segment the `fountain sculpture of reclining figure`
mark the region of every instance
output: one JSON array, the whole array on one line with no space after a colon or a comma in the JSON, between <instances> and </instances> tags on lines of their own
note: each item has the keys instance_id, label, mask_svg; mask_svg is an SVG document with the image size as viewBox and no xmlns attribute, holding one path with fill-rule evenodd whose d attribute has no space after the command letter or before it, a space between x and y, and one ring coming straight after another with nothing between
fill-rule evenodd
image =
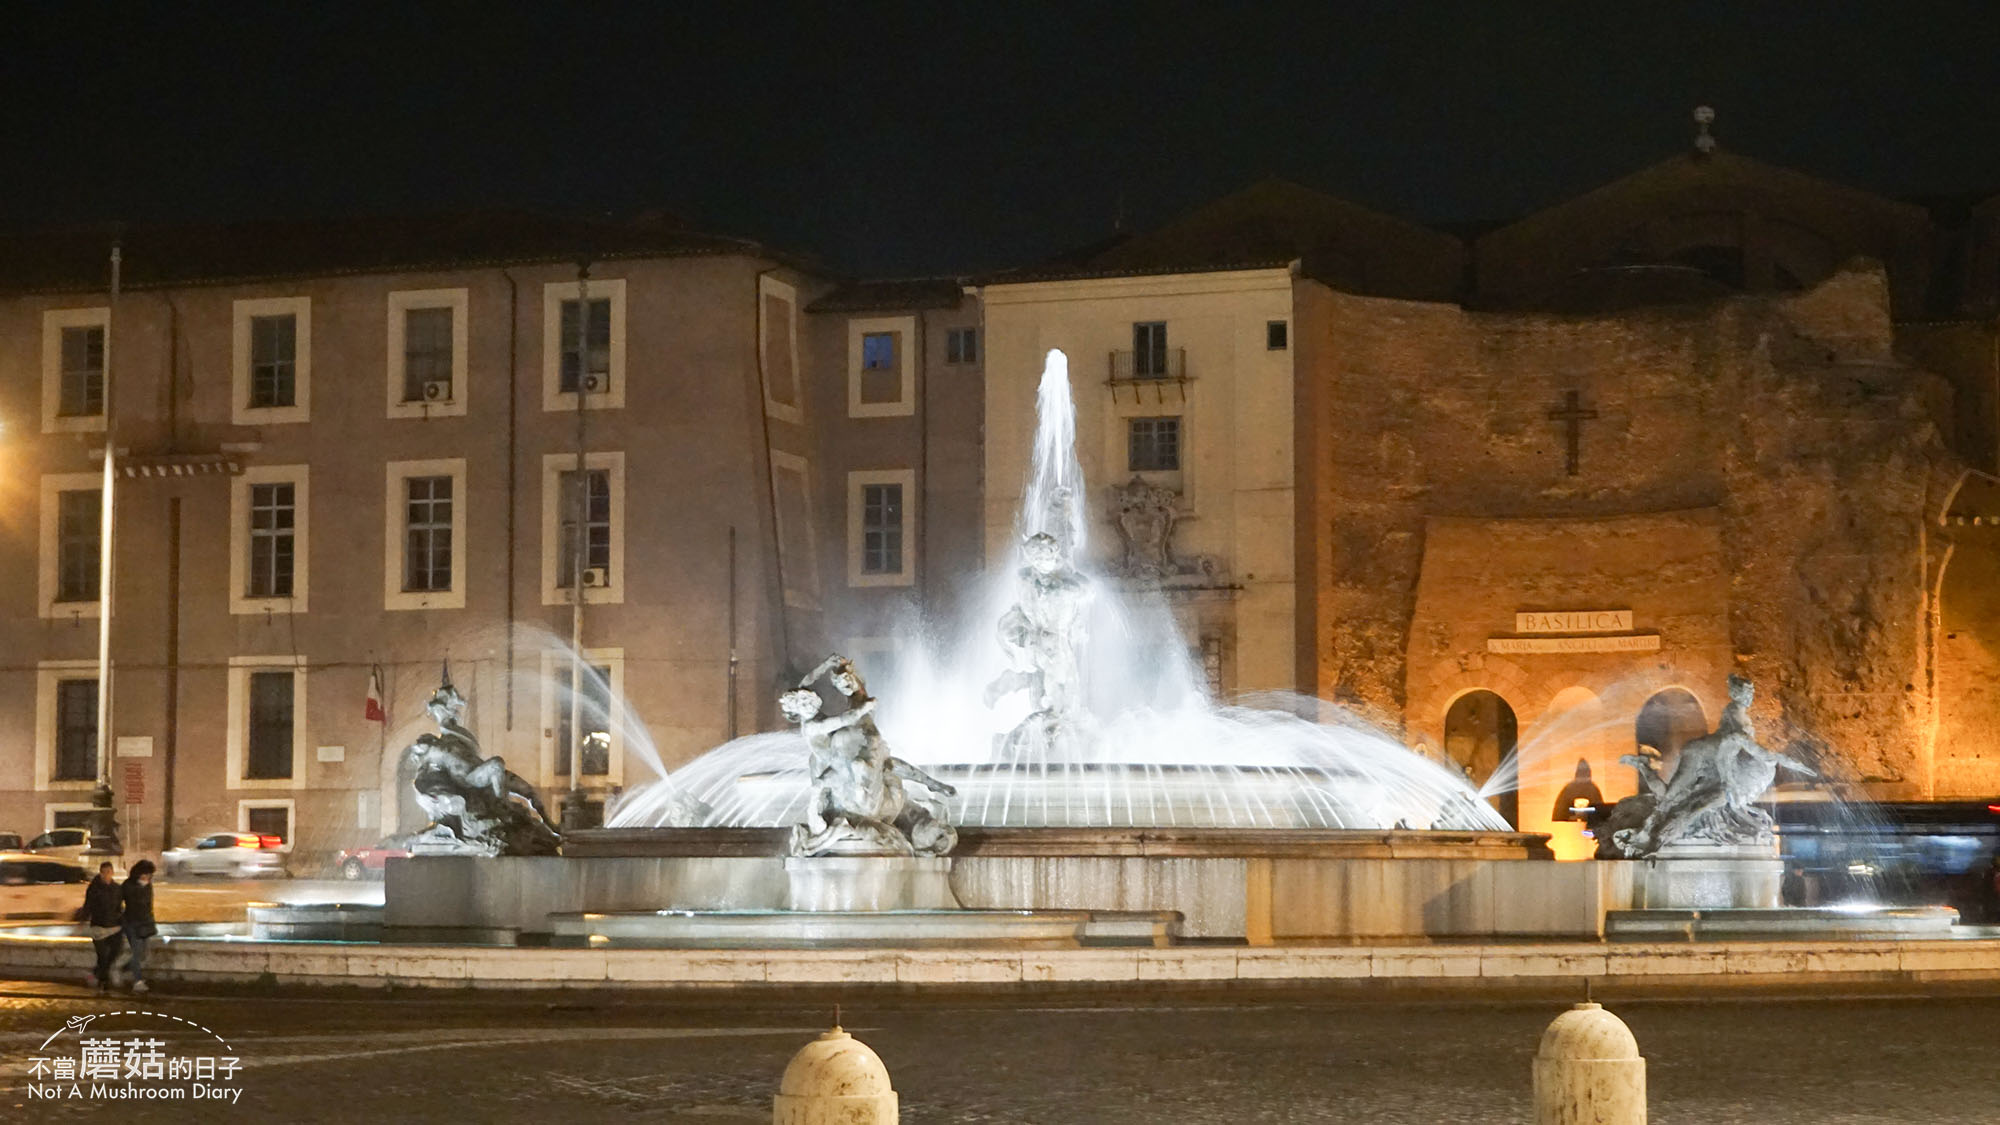
<instances>
[{"instance_id":1,"label":"fountain sculpture of reclining figure","mask_svg":"<svg viewBox=\"0 0 2000 1125\"><path fill-rule=\"evenodd\" d=\"M800 725L809 745L808 771L812 786L805 823L794 825L788 853L794 856L841 855L946 855L958 840L941 798L955 795L956 790L891 753L873 718L877 701L867 694L864 681L849 659L834 654L778 699L781 712ZM811 687L824 676L847 701L848 709L837 715L822 717L822 700Z\"/></svg>"},{"instance_id":2,"label":"fountain sculpture of reclining figure","mask_svg":"<svg viewBox=\"0 0 2000 1125\"><path fill-rule=\"evenodd\" d=\"M1758 744L1752 731L1749 709L1754 689L1749 679L1732 675L1728 681L1729 699L1715 731L1684 744L1670 780L1663 780L1648 758L1629 754L1620 760L1635 767L1654 807L1639 828L1616 829L1612 842L1625 857L1644 858L1658 854L1662 848L1681 843L1748 845L1768 843L1773 837L1773 820L1755 804L1770 787L1780 765L1811 776L1811 768Z\"/></svg>"},{"instance_id":3,"label":"fountain sculpture of reclining figure","mask_svg":"<svg viewBox=\"0 0 2000 1125\"><path fill-rule=\"evenodd\" d=\"M466 700L450 682L447 666L441 684L425 705L441 733L420 735L405 752L415 769L412 784L418 802L432 822L409 839L412 850L485 855L554 855L560 842L532 785L507 769L501 757L483 758L475 736L462 722Z\"/></svg>"}]
</instances>

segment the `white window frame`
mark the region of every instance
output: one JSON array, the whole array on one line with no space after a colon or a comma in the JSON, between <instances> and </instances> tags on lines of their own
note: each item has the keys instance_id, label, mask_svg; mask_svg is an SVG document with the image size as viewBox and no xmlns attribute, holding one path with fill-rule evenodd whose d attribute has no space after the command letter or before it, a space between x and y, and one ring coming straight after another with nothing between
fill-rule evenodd
<instances>
[{"instance_id":1,"label":"white window frame","mask_svg":"<svg viewBox=\"0 0 2000 1125\"><path fill-rule=\"evenodd\" d=\"M308 612L309 511L309 468L305 465L250 466L231 481L229 590L231 614L302 613ZM294 506L293 594L288 598L268 598L250 597L246 593L250 536L249 509L252 485L267 483L291 483L295 486Z\"/></svg>"},{"instance_id":2,"label":"white window frame","mask_svg":"<svg viewBox=\"0 0 2000 1125\"><path fill-rule=\"evenodd\" d=\"M384 609L393 610L460 609L466 605L468 499L466 485L466 461L461 458L389 462L385 468ZM421 477L449 477L452 483L451 531L452 539L450 589L441 591L407 591L403 589L407 480Z\"/></svg>"},{"instance_id":3,"label":"white window frame","mask_svg":"<svg viewBox=\"0 0 2000 1125\"><path fill-rule=\"evenodd\" d=\"M571 590L559 585L561 563L558 557L562 516L561 474L575 469L575 454L548 454L543 456L541 514L542 604L549 606L572 604ZM623 452L595 452L585 454L585 470L607 470L610 493L610 582L602 587L581 587L584 604L621 604L625 597L625 456Z\"/></svg>"},{"instance_id":4,"label":"white window frame","mask_svg":"<svg viewBox=\"0 0 2000 1125\"><path fill-rule=\"evenodd\" d=\"M49 309L43 313L41 366L42 376L42 433L101 433L105 426L104 415L64 416L60 414L62 379L62 332L70 328L100 327L105 331L105 386L109 389L109 367L111 360L109 307Z\"/></svg>"},{"instance_id":5,"label":"white window frame","mask_svg":"<svg viewBox=\"0 0 2000 1125\"><path fill-rule=\"evenodd\" d=\"M856 319L848 321L848 413L851 418L908 416L915 413L915 354L917 350L916 319L912 316ZM868 335L877 333L899 333L901 338L897 356L900 379L900 394L897 400L884 403L867 403L863 401L863 339Z\"/></svg>"},{"instance_id":6,"label":"white window frame","mask_svg":"<svg viewBox=\"0 0 2000 1125\"><path fill-rule=\"evenodd\" d=\"M309 422L310 418L312 360L312 299L307 296L235 300L233 304L233 323L231 420L234 425L252 426ZM293 406L255 408L248 405L251 380L251 323L254 317L287 315L295 316L295 397Z\"/></svg>"},{"instance_id":7,"label":"white window frame","mask_svg":"<svg viewBox=\"0 0 2000 1125\"><path fill-rule=\"evenodd\" d=\"M847 473L847 496L848 584L852 587L892 587L913 585L916 567L918 516L914 469L892 469L888 470L854 470ZM873 574L863 573L863 486L876 484L900 484L903 489L902 520L902 566L898 572Z\"/></svg>"},{"instance_id":8,"label":"white window frame","mask_svg":"<svg viewBox=\"0 0 2000 1125\"><path fill-rule=\"evenodd\" d=\"M89 802L45 802L44 806L43 833L56 830L55 818L57 813L66 812L89 812L95 807ZM90 870L95 874L95 867Z\"/></svg>"},{"instance_id":9,"label":"white window frame","mask_svg":"<svg viewBox=\"0 0 2000 1125\"><path fill-rule=\"evenodd\" d=\"M570 658L567 652L544 650L541 655L541 712L540 767L543 795L550 796L568 787L568 775L556 775L558 711L558 690L567 690L570 680ZM611 694L610 739L607 774L587 781L580 788L615 787L624 784L625 732L620 702L625 699L625 650L621 647L585 649L584 661L588 666L606 666ZM572 769L581 763L572 761Z\"/></svg>"},{"instance_id":10,"label":"white window frame","mask_svg":"<svg viewBox=\"0 0 2000 1125\"><path fill-rule=\"evenodd\" d=\"M816 611L820 605L819 557L811 485L810 465L803 456L774 449L770 454L774 499L774 517L783 572L783 596L787 607ZM796 559L782 553L790 531L784 512L782 477L795 476L799 486L804 517L801 533L804 557Z\"/></svg>"},{"instance_id":11,"label":"white window frame","mask_svg":"<svg viewBox=\"0 0 2000 1125\"><path fill-rule=\"evenodd\" d=\"M59 494L66 491L102 491L103 477L101 473L47 474L41 477L39 503L38 600L41 617L49 619L99 617L101 600L60 602L56 600L59 584Z\"/></svg>"},{"instance_id":12,"label":"white window frame","mask_svg":"<svg viewBox=\"0 0 2000 1125\"><path fill-rule=\"evenodd\" d=\"M771 417L794 424L802 424L804 420L804 376L800 369L798 340L800 324L797 290L794 286L768 276L760 276L758 291L758 338L760 369L763 374L763 394L766 413ZM771 358L769 354L769 326L765 320L767 298L775 297L784 302L790 310L790 331L786 335L786 345L789 349L792 378L791 394L794 402L788 404L779 400L773 393Z\"/></svg>"},{"instance_id":13,"label":"white window frame","mask_svg":"<svg viewBox=\"0 0 2000 1125\"><path fill-rule=\"evenodd\" d=\"M99 780L63 781L53 780L55 748L57 699L56 685L60 680L82 678L97 679L98 667L94 660L41 661L37 666L34 778L34 789L41 792L92 791L97 785ZM88 672L89 677L79 677L75 673Z\"/></svg>"},{"instance_id":14,"label":"white window frame","mask_svg":"<svg viewBox=\"0 0 2000 1125\"><path fill-rule=\"evenodd\" d=\"M458 416L467 414L469 396L467 347L469 334L469 291L463 287L431 290L393 291L387 295L387 417L394 419ZM402 397L405 381L406 314L411 310L444 308L452 310L452 398L441 402L407 402Z\"/></svg>"},{"instance_id":15,"label":"white window frame","mask_svg":"<svg viewBox=\"0 0 2000 1125\"><path fill-rule=\"evenodd\" d=\"M288 790L309 788L306 773L313 746L308 715L308 671L304 656L233 656L228 661L226 743L224 788L232 790ZM291 777L280 779L247 779L243 775L247 759L248 709L249 704L248 683L251 672L290 669L293 675L293 760Z\"/></svg>"},{"instance_id":16,"label":"white window frame","mask_svg":"<svg viewBox=\"0 0 2000 1125\"><path fill-rule=\"evenodd\" d=\"M545 411L576 411L577 392L564 392L560 389L561 359L561 306L564 301L582 299L584 286L576 281L545 283L543 295L543 406ZM588 281L589 299L609 299L611 312L609 373L611 385L607 391L586 396L585 409L618 409L625 405L627 379L626 348L626 286L623 278L593 278Z\"/></svg>"},{"instance_id":17,"label":"white window frame","mask_svg":"<svg viewBox=\"0 0 2000 1125\"><path fill-rule=\"evenodd\" d=\"M277 850L282 853L292 853L299 831L295 798L247 798L237 800L237 832L250 833L249 814L252 809L281 808L286 809L288 829L284 842Z\"/></svg>"}]
</instances>

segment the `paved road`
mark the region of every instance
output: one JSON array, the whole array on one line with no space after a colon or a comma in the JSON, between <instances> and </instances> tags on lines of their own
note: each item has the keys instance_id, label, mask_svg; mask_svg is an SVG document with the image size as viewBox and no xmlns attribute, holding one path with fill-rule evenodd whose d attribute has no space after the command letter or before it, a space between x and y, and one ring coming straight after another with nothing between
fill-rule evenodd
<instances>
[{"instance_id":1,"label":"paved road","mask_svg":"<svg viewBox=\"0 0 2000 1125\"><path fill-rule=\"evenodd\" d=\"M712 1125L769 1121L769 1098L789 1057L831 1014L798 1006L584 999L555 1002L504 997L283 998L213 995L98 998L66 986L0 983L0 1120L305 1121L627 1120ZM847 1010L843 1021L883 1056L903 1097L905 1122L1026 1125L1151 1122L1179 1125L1315 1122L1430 1123L1527 1121L1530 1061L1540 1031L1558 1009L1546 1004L1422 1005L1327 1000L1323 1003L1024 1009L927 1004ZM2000 1064L1994 1044L2000 997L1939 1000L1627 1002L1618 1006L1650 1060L1653 1120L1661 1125L1818 1125L1993 1122L2000 1102ZM224 1036L243 1065L240 1104L30 1102L22 1084L37 1046L70 1017L137 1008L168 1014ZM111 1028L139 1017L102 1015L97 1026Z\"/></svg>"}]
</instances>

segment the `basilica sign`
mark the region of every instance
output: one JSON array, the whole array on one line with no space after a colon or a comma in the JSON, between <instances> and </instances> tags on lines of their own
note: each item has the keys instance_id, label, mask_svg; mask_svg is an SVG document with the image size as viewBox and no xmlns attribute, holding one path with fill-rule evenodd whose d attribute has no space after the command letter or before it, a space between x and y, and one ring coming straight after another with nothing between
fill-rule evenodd
<instances>
[{"instance_id":1,"label":"basilica sign","mask_svg":"<svg viewBox=\"0 0 2000 1125\"><path fill-rule=\"evenodd\" d=\"M1516 612L1514 631L1520 633L1602 633L1629 632L1633 627L1633 612L1629 610L1570 610L1566 611Z\"/></svg>"}]
</instances>

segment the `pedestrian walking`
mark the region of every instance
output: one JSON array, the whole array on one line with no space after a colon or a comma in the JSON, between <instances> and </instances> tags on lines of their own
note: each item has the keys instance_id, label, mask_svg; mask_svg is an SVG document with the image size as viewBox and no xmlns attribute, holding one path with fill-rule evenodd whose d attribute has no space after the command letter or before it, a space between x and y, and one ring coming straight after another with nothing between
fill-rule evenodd
<instances>
[{"instance_id":1,"label":"pedestrian walking","mask_svg":"<svg viewBox=\"0 0 2000 1125\"><path fill-rule=\"evenodd\" d=\"M88 886L83 904L74 917L85 925L92 939L96 957L94 971L87 977L88 983L102 991L108 991L112 984L115 960L120 949L123 915L121 888L115 879L111 862L102 862L96 877Z\"/></svg>"},{"instance_id":2,"label":"pedestrian walking","mask_svg":"<svg viewBox=\"0 0 2000 1125\"><path fill-rule=\"evenodd\" d=\"M153 880L155 866L150 860L141 860L132 867L122 889L122 935L130 951L125 967L131 978L131 990L135 993L147 992L149 987L143 976L145 958L151 941L158 934L153 905Z\"/></svg>"}]
</instances>

